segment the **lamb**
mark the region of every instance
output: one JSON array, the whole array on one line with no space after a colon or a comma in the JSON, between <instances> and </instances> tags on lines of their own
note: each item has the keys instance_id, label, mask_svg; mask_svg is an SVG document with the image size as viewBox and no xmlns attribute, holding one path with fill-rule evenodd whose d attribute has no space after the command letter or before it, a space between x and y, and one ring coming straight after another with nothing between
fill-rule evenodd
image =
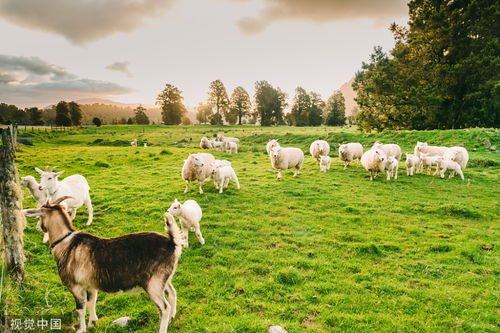
<instances>
[{"instance_id":1,"label":"lamb","mask_svg":"<svg viewBox=\"0 0 500 333\"><path fill-rule=\"evenodd\" d=\"M398 172L399 162L395 157L391 156L390 155L387 159L386 170L387 180L390 180L391 178L398 179Z\"/></svg>"},{"instance_id":2,"label":"lamb","mask_svg":"<svg viewBox=\"0 0 500 333\"><path fill-rule=\"evenodd\" d=\"M202 139L200 141L200 148L203 149L211 149L213 148L211 143L209 139L206 137L202 137Z\"/></svg>"},{"instance_id":3,"label":"lamb","mask_svg":"<svg viewBox=\"0 0 500 333\"><path fill-rule=\"evenodd\" d=\"M436 170L435 174L439 173L439 167L437 164L437 158L441 156L428 156L428 154L424 153L420 153L419 173L423 173L424 168L427 167L428 169L427 174L430 175L432 166L436 166Z\"/></svg>"},{"instance_id":4,"label":"lamb","mask_svg":"<svg viewBox=\"0 0 500 333\"><path fill-rule=\"evenodd\" d=\"M228 187L229 182L232 178L235 182L238 190L240 189L240 186L239 181L234 170L231 166L217 166L219 167L214 167L212 173L214 177L214 182L216 189L219 189L219 193L223 193L223 189Z\"/></svg>"},{"instance_id":5,"label":"lamb","mask_svg":"<svg viewBox=\"0 0 500 333\"><path fill-rule=\"evenodd\" d=\"M238 153L238 144L237 144L234 142L229 141L225 141L225 148L226 152L230 153L230 154L234 153Z\"/></svg>"},{"instance_id":6,"label":"lamb","mask_svg":"<svg viewBox=\"0 0 500 333\"><path fill-rule=\"evenodd\" d=\"M279 147L273 147L271 153L271 163L272 167L278 170L278 174L277 178L280 179L282 178L282 171L291 168L295 168L296 170L294 174L294 178L298 175L304 161L304 154L302 150L298 148L290 147L285 148Z\"/></svg>"},{"instance_id":7,"label":"lamb","mask_svg":"<svg viewBox=\"0 0 500 333\"><path fill-rule=\"evenodd\" d=\"M340 145L339 148L339 156L340 160L345 162L344 169L345 170L349 165L352 161L357 159L360 160L363 154L363 148L361 144L357 142L353 142L355 143L349 143Z\"/></svg>"},{"instance_id":8,"label":"lamb","mask_svg":"<svg viewBox=\"0 0 500 333\"><path fill-rule=\"evenodd\" d=\"M40 208L22 210L26 216L41 216L41 228L49 234L49 241L51 250L57 264L59 274L62 282L72 294L75 300L78 314L79 327L76 333L82 333L94 326L98 319L95 308L98 291L112 293L131 290L138 287L143 289L158 308L160 316L158 333L166 333L169 321L175 317L177 297L176 291L172 284L172 280L182 251L180 231L172 215L165 213L164 217L167 236L154 232L145 232L126 235L114 238L103 238L79 231L74 228L62 202L72 198L65 195L51 204L46 204ZM88 324L85 323L86 307L90 310ZM165 297L165 291L168 295L168 301Z\"/></svg>"},{"instance_id":9,"label":"lamb","mask_svg":"<svg viewBox=\"0 0 500 333\"><path fill-rule=\"evenodd\" d=\"M398 161L401 160L402 152L402 151L399 145L395 144L383 144L379 141L375 142L375 143L372 148L379 149L383 150L387 157L394 156Z\"/></svg>"},{"instance_id":10,"label":"lamb","mask_svg":"<svg viewBox=\"0 0 500 333\"><path fill-rule=\"evenodd\" d=\"M449 177L450 178L454 177L455 172L459 174L462 180L464 180L464 176L462 170L462 169L459 163L455 161L445 159L445 158L439 156L439 157L436 158L436 162L441 178L444 178L446 170L451 170Z\"/></svg>"},{"instance_id":11,"label":"lamb","mask_svg":"<svg viewBox=\"0 0 500 333\"><path fill-rule=\"evenodd\" d=\"M406 159L405 164L406 168L407 176L413 176L415 171L416 172L418 173L420 160L416 155L406 153Z\"/></svg>"},{"instance_id":12,"label":"lamb","mask_svg":"<svg viewBox=\"0 0 500 333\"><path fill-rule=\"evenodd\" d=\"M212 170L212 166L215 161L215 159L213 155L206 153L198 153L196 154L192 154L185 160L181 173L182 178L186 183L186 187L184 193L187 193L189 189L189 185L191 181L197 180L199 185L199 193L203 195L203 190L202 188L204 183L210 181L211 174Z\"/></svg>"},{"instance_id":13,"label":"lamb","mask_svg":"<svg viewBox=\"0 0 500 333\"><path fill-rule=\"evenodd\" d=\"M231 162L227 160L215 160L213 163L214 168L215 167L226 166L231 166Z\"/></svg>"},{"instance_id":14,"label":"lamb","mask_svg":"<svg viewBox=\"0 0 500 333\"><path fill-rule=\"evenodd\" d=\"M225 143L226 141L233 142L237 144L241 143L239 142L241 141L237 138L233 137L225 137L224 135L220 134L218 134L216 140L217 138L217 141L223 142Z\"/></svg>"},{"instance_id":15,"label":"lamb","mask_svg":"<svg viewBox=\"0 0 500 333\"><path fill-rule=\"evenodd\" d=\"M361 165L370 173L370 179L371 181L378 176L379 172L383 172L386 168L387 161L387 157L384 151L380 149L376 149L372 148L363 154L360 160Z\"/></svg>"},{"instance_id":16,"label":"lamb","mask_svg":"<svg viewBox=\"0 0 500 333\"><path fill-rule=\"evenodd\" d=\"M327 142L323 140L315 140L310 146L310 155L315 158L319 163L320 159L320 156L324 156L329 154L330 150L330 146L329 146L328 142Z\"/></svg>"},{"instance_id":17,"label":"lamb","mask_svg":"<svg viewBox=\"0 0 500 333\"><path fill-rule=\"evenodd\" d=\"M210 144L211 144L213 150L224 150L224 146L225 146L224 142L220 142L215 140L210 140Z\"/></svg>"},{"instance_id":18,"label":"lamb","mask_svg":"<svg viewBox=\"0 0 500 333\"><path fill-rule=\"evenodd\" d=\"M188 241L188 236L189 230L194 231L200 243L204 246L205 242L201 232L199 223L202 217L202 212L201 208L196 201L192 200L187 200L182 204L176 198L170 207L167 212L173 216L177 216L179 219L181 227L182 242L183 246L187 248L189 246Z\"/></svg>"},{"instance_id":19,"label":"lamb","mask_svg":"<svg viewBox=\"0 0 500 333\"><path fill-rule=\"evenodd\" d=\"M137 147L137 139L135 139L131 142L130 143L132 147Z\"/></svg>"},{"instance_id":20,"label":"lamb","mask_svg":"<svg viewBox=\"0 0 500 333\"><path fill-rule=\"evenodd\" d=\"M423 153L427 154L427 156L443 156L446 151L449 147L432 146L428 146L427 142L422 142L418 141L414 149L414 153L417 157L421 158L420 154Z\"/></svg>"},{"instance_id":21,"label":"lamb","mask_svg":"<svg viewBox=\"0 0 500 333\"><path fill-rule=\"evenodd\" d=\"M276 147L280 147L280 145L276 139L271 139L266 145L266 150L269 156L271 153L272 148Z\"/></svg>"},{"instance_id":22,"label":"lamb","mask_svg":"<svg viewBox=\"0 0 500 333\"><path fill-rule=\"evenodd\" d=\"M53 172L54 167L49 171L43 171L38 168L34 168L41 175L39 190L47 190L51 201L52 200L65 196L70 196L72 197L61 204L69 211L72 210L72 220L75 218L77 209L84 205L86 206L88 213L88 219L86 225L90 225L93 220L93 209L90 194L90 187L84 176L80 175L71 175L59 182L58 177L64 173L64 171L57 172Z\"/></svg>"},{"instance_id":23,"label":"lamb","mask_svg":"<svg viewBox=\"0 0 500 333\"><path fill-rule=\"evenodd\" d=\"M324 155L320 156L320 171L325 172L330 169L331 159L329 156L322 156Z\"/></svg>"}]
</instances>

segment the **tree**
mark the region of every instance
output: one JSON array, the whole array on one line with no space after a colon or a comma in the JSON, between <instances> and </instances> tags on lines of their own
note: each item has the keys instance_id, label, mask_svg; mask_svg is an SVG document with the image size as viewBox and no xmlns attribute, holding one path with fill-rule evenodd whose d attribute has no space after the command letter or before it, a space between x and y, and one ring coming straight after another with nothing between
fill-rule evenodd
<instances>
[{"instance_id":1,"label":"tree","mask_svg":"<svg viewBox=\"0 0 500 333\"><path fill-rule=\"evenodd\" d=\"M229 123L232 124L236 123L236 118L239 126L242 124L242 118L250 114L251 105L250 96L243 87L239 86L233 90L233 92L231 95L228 120Z\"/></svg>"},{"instance_id":2,"label":"tree","mask_svg":"<svg viewBox=\"0 0 500 333\"><path fill-rule=\"evenodd\" d=\"M286 101L287 95L279 89L274 87L265 80L255 82L255 94L254 99L255 111L255 115L259 120L262 126L280 125L284 124L284 117L283 112L287 105Z\"/></svg>"},{"instance_id":3,"label":"tree","mask_svg":"<svg viewBox=\"0 0 500 333\"><path fill-rule=\"evenodd\" d=\"M189 119L187 116L183 116L181 123L183 125L190 125L191 123L190 117Z\"/></svg>"},{"instance_id":4,"label":"tree","mask_svg":"<svg viewBox=\"0 0 500 333\"><path fill-rule=\"evenodd\" d=\"M291 121L293 126L305 126L309 125L309 116L308 114L311 103L311 100L309 95L305 89L301 87L297 87L295 91L295 95L293 103L290 114Z\"/></svg>"},{"instance_id":5,"label":"tree","mask_svg":"<svg viewBox=\"0 0 500 333\"><path fill-rule=\"evenodd\" d=\"M147 110L141 105L140 105L134 109L135 114L134 119L136 124L148 125L150 122L148 117L145 112Z\"/></svg>"},{"instance_id":6,"label":"tree","mask_svg":"<svg viewBox=\"0 0 500 333\"><path fill-rule=\"evenodd\" d=\"M75 126L80 126L82 122L83 115L79 104L73 101L69 103L68 102L68 106L72 125Z\"/></svg>"},{"instance_id":7,"label":"tree","mask_svg":"<svg viewBox=\"0 0 500 333\"><path fill-rule=\"evenodd\" d=\"M341 126L345 124L345 99L341 91L337 91L329 97L327 101L325 106L324 111L325 124L329 126Z\"/></svg>"},{"instance_id":8,"label":"tree","mask_svg":"<svg viewBox=\"0 0 500 333\"><path fill-rule=\"evenodd\" d=\"M312 126L319 126L322 124L323 120L323 115L322 117L324 106L325 108L325 103L322 99L320 95L314 92L310 92L309 94L310 100L310 106L308 112L309 125Z\"/></svg>"},{"instance_id":9,"label":"tree","mask_svg":"<svg viewBox=\"0 0 500 333\"><path fill-rule=\"evenodd\" d=\"M56 106L56 117L55 122L57 126L71 126L72 122L71 123L70 112L69 107L67 102L63 101L60 101Z\"/></svg>"},{"instance_id":10,"label":"tree","mask_svg":"<svg viewBox=\"0 0 500 333\"><path fill-rule=\"evenodd\" d=\"M122 124L127 124L127 119L123 117L121 118L119 123Z\"/></svg>"},{"instance_id":11,"label":"tree","mask_svg":"<svg viewBox=\"0 0 500 333\"><path fill-rule=\"evenodd\" d=\"M129 117L127 121L127 124L130 125L134 124L134 120L133 119Z\"/></svg>"},{"instance_id":12,"label":"tree","mask_svg":"<svg viewBox=\"0 0 500 333\"><path fill-rule=\"evenodd\" d=\"M162 110L162 119L165 125L177 125L181 123L183 115L187 112L187 110L183 103L182 91L181 91L176 87L170 84L166 84L166 86L162 92L158 95L156 104L160 105Z\"/></svg>"},{"instance_id":13,"label":"tree","mask_svg":"<svg viewBox=\"0 0 500 333\"><path fill-rule=\"evenodd\" d=\"M42 118L42 111L40 110L36 107L30 107L32 108L28 108L24 111L28 114L30 124L33 125L37 126L45 124Z\"/></svg>"},{"instance_id":14,"label":"tree","mask_svg":"<svg viewBox=\"0 0 500 333\"><path fill-rule=\"evenodd\" d=\"M93 123L96 127L100 127L102 124L102 123L101 119L100 119L96 117L94 117L92 121Z\"/></svg>"},{"instance_id":15,"label":"tree","mask_svg":"<svg viewBox=\"0 0 500 333\"><path fill-rule=\"evenodd\" d=\"M208 99L208 103L215 107L215 112L211 118L211 123L216 124L223 125L223 114L227 118L228 114L227 113L229 109L229 101L227 93L225 88L221 80L215 80L210 83L209 88Z\"/></svg>"},{"instance_id":16,"label":"tree","mask_svg":"<svg viewBox=\"0 0 500 333\"><path fill-rule=\"evenodd\" d=\"M195 109L196 109L196 117L197 121L201 124L205 124L210 122L210 117L212 114L213 106L209 104L202 103L200 102Z\"/></svg>"}]
</instances>

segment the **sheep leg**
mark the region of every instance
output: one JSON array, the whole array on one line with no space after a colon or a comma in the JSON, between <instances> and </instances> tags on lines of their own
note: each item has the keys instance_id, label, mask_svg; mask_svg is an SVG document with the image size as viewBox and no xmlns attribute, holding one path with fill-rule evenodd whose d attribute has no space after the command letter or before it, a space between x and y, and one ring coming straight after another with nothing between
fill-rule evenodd
<instances>
[{"instance_id":1,"label":"sheep leg","mask_svg":"<svg viewBox=\"0 0 500 333\"><path fill-rule=\"evenodd\" d=\"M222 178L220 184L220 186L219 193L223 193L223 191L225 180L226 179Z\"/></svg>"},{"instance_id":2,"label":"sheep leg","mask_svg":"<svg viewBox=\"0 0 500 333\"><path fill-rule=\"evenodd\" d=\"M457 172L460 176L461 180L464 181L464 177L463 173L460 169L458 170L457 171Z\"/></svg>"},{"instance_id":3,"label":"sheep leg","mask_svg":"<svg viewBox=\"0 0 500 333\"><path fill-rule=\"evenodd\" d=\"M296 176L300 174L299 169L300 171L300 166L295 168L297 169L296 170L293 176L294 177L298 177Z\"/></svg>"},{"instance_id":4,"label":"sheep leg","mask_svg":"<svg viewBox=\"0 0 500 333\"><path fill-rule=\"evenodd\" d=\"M185 193L187 193L189 189L189 182L190 181L186 180L185 179L186 185L184 192Z\"/></svg>"},{"instance_id":5,"label":"sheep leg","mask_svg":"<svg viewBox=\"0 0 500 333\"><path fill-rule=\"evenodd\" d=\"M386 180L390 180L391 178L391 171L387 170L386 171Z\"/></svg>"},{"instance_id":6,"label":"sheep leg","mask_svg":"<svg viewBox=\"0 0 500 333\"><path fill-rule=\"evenodd\" d=\"M214 185L217 190L219 189L219 187L215 178L214 176Z\"/></svg>"},{"instance_id":7,"label":"sheep leg","mask_svg":"<svg viewBox=\"0 0 500 333\"><path fill-rule=\"evenodd\" d=\"M373 173L370 169L369 173L370 175L370 181L373 181Z\"/></svg>"},{"instance_id":8,"label":"sheep leg","mask_svg":"<svg viewBox=\"0 0 500 333\"><path fill-rule=\"evenodd\" d=\"M224 184L224 188L227 188L229 184L231 177L227 177L229 178L226 178Z\"/></svg>"},{"instance_id":9,"label":"sheep leg","mask_svg":"<svg viewBox=\"0 0 500 333\"><path fill-rule=\"evenodd\" d=\"M279 181L282 177L282 174L281 169L278 169L278 174L277 178Z\"/></svg>"},{"instance_id":10,"label":"sheep leg","mask_svg":"<svg viewBox=\"0 0 500 333\"><path fill-rule=\"evenodd\" d=\"M88 328L92 328L95 324L97 322L98 318L96 314L96 308L95 310L97 295L97 290L88 290L87 295L87 307L89 311L89 315Z\"/></svg>"},{"instance_id":11,"label":"sheep leg","mask_svg":"<svg viewBox=\"0 0 500 333\"><path fill-rule=\"evenodd\" d=\"M165 333L167 332L171 311L171 305L166 301L165 296L164 283L162 282L163 278L154 278L149 281L146 292L150 298L157 307L159 311L160 323L158 333Z\"/></svg>"},{"instance_id":12,"label":"sheep leg","mask_svg":"<svg viewBox=\"0 0 500 333\"><path fill-rule=\"evenodd\" d=\"M238 179L236 175L237 174L233 174L233 179L235 182L238 190L240 190L240 184Z\"/></svg>"},{"instance_id":13,"label":"sheep leg","mask_svg":"<svg viewBox=\"0 0 500 333\"><path fill-rule=\"evenodd\" d=\"M91 225L91 224L93 220L93 207L91 201L90 196L88 196L85 202L86 208L87 206L88 214L88 220L86 224L87 225ZM76 208L75 210L75 215L76 213Z\"/></svg>"},{"instance_id":14,"label":"sheep leg","mask_svg":"<svg viewBox=\"0 0 500 333\"><path fill-rule=\"evenodd\" d=\"M440 172L442 173L440 175L442 179L443 178L445 177L445 173L447 169L446 168L442 168Z\"/></svg>"},{"instance_id":15,"label":"sheep leg","mask_svg":"<svg viewBox=\"0 0 500 333\"><path fill-rule=\"evenodd\" d=\"M345 164L343 169L345 169L343 170L347 169L348 165L349 167L349 162L347 161L345 161Z\"/></svg>"},{"instance_id":16,"label":"sheep leg","mask_svg":"<svg viewBox=\"0 0 500 333\"><path fill-rule=\"evenodd\" d=\"M204 183L204 181L199 181L199 194L203 194L204 193L202 188Z\"/></svg>"},{"instance_id":17,"label":"sheep leg","mask_svg":"<svg viewBox=\"0 0 500 333\"><path fill-rule=\"evenodd\" d=\"M166 289L168 296L168 303L169 303L171 307L169 317L170 322L176 315L176 310L177 294L175 289L171 281L171 280L172 275L168 280L166 284Z\"/></svg>"},{"instance_id":18,"label":"sheep leg","mask_svg":"<svg viewBox=\"0 0 500 333\"><path fill-rule=\"evenodd\" d=\"M394 179L397 180L398 178L398 168L396 168L395 171Z\"/></svg>"},{"instance_id":19,"label":"sheep leg","mask_svg":"<svg viewBox=\"0 0 500 333\"><path fill-rule=\"evenodd\" d=\"M196 223L195 228L195 233L200 243L200 244L204 245L205 243L205 241L203 237L201 232L199 223Z\"/></svg>"},{"instance_id":20,"label":"sheep leg","mask_svg":"<svg viewBox=\"0 0 500 333\"><path fill-rule=\"evenodd\" d=\"M86 310L86 306L87 292L80 286L76 285L69 288L69 291L73 294L75 301L78 314L79 327L76 333L82 333L86 332L86 325L85 320Z\"/></svg>"}]
</instances>

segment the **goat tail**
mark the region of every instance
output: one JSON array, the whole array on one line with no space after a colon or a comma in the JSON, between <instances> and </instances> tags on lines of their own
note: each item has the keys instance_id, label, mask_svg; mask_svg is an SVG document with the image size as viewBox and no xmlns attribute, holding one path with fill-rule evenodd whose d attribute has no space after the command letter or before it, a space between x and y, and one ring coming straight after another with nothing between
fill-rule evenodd
<instances>
[{"instance_id":1,"label":"goat tail","mask_svg":"<svg viewBox=\"0 0 500 333\"><path fill-rule=\"evenodd\" d=\"M165 230L170 239L173 241L176 246L181 246L182 241L181 240L181 235L180 230L175 220L175 219L170 213L166 212L164 215L165 225Z\"/></svg>"}]
</instances>

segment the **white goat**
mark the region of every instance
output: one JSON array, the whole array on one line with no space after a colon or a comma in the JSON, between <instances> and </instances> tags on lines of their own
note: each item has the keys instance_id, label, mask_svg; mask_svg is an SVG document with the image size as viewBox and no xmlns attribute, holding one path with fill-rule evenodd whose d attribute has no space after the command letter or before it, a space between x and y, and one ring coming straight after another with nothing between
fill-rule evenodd
<instances>
[{"instance_id":1,"label":"white goat","mask_svg":"<svg viewBox=\"0 0 500 333\"><path fill-rule=\"evenodd\" d=\"M231 179L235 181L238 191L240 188L240 184L236 174L234 170L231 166L224 166L214 167L212 173L214 177L214 182L216 189L219 189L219 193L223 193L223 189L228 187L228 185Z\"/></svg>"},{"instance_id":2,"label":"white goat","mask_svg":"<svg viewBox=\"0 0 500 333\"><path fill-rule=\"evenodd\" d=\"M90 187L84 176L80 175L72 175L67 177L61 181L58 180L58 177L65 172L63 171L58 172L44 171L38 168L34 169L39 173L41 177L39 189L42 190L47 190L51 201L66 196L72 197L61 203L68 211L72 211L71 220L75 218L77 209L84 205L85 205L88 211L88 220L86 224L89 225L93 222L93 209L90 196Z\"/></svg>"},{"instance_id":3,"label":"white goat","mask_svg":"<svg viewBox=\"0 0 500 333\"><path fill-rule=\"evenodd\" d=\"M33 176L26 176L21 178L21 185L27 187L30 192L37 202L37 208L41 207L48 202L50 197L48 191L49 190L40 190L40 185ZM39 232L43 232L41 228L41 220L37 224L36 228ZM44 232L43 241L45 244L48 240L48 234Z\"/></svg>"},{"instance_id":4,"label":"white goat","mask_svg":"<svg viewBox=\"0 0 500 333\"><path fill-rule=\"evenodd\" d=\"M321 155L320 158L320 171L325 172L330 169L331 159L328 155Z\"/></svg>"},{"instance_id":5,"label":"white goat","mask_svg":"<svg viewBox=\"0 0 500 333\"><path fill-rule=\"evenodd\" d=\"M183 244L186 248L189 246L188 241L188 236L189 230L195 233L200 243L204 246L205 242L201 232L199 223L202 217L202 212L201 208L196 201L192 200L187 200L182 204L176 198L167 211L170 214L178 217L180 222L181 228L181 232L183 240Z\"/></svg>"}]
</instances>

